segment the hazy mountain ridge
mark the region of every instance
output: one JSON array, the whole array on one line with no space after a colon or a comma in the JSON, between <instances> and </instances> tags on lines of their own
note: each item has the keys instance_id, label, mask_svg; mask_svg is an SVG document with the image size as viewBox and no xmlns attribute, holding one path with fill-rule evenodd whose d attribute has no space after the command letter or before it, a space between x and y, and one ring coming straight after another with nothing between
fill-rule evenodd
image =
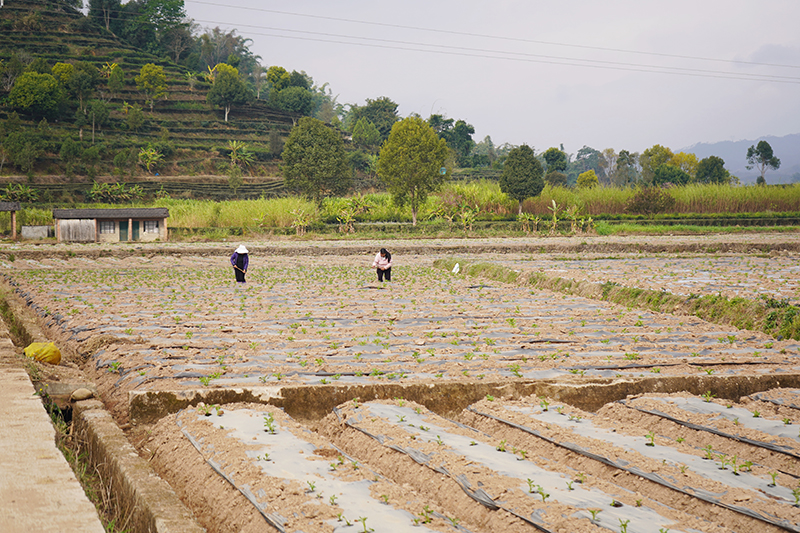
<instances>
[{"instance_id":1,"label":"hazy mountain ridge","mask_svg":"<svg viewBox=\"0 0 800 533\"><path fill-rule=\"evenodd\" d=\"M800 173L800 133L780 137L772 136L763 136L752 140L724 141L713 143L698 143L677 151L693 153L700 159L713 155L720 157L725 161L725 167L733 174L740 178L743 183L750 183L755 181L759 174L754 170L747 170L746 152L748 148L762 140L767 141L771 146L775 155L781 160L781 167L777 170L769 170L766 175L767 183L788 183L792 181L792 176Z\"/></svg>"}]
</instances>

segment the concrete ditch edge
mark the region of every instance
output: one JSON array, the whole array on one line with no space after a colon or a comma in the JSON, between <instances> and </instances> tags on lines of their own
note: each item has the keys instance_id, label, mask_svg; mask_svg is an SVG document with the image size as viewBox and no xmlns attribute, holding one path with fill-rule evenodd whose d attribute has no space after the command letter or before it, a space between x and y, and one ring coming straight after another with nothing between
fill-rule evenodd
<instances>
[{"instance_id":1,"label":"concrete ditch edge","mask_svg":"<svg viewBox=\"0 0 800 533\"><path fill-rule=\"evenodd\" d=\"M179 499L171 487L155 473L146 461L142 459L99 400L86 400L73 404L73 420L75 434L87 448L89 462L98 472L102 478L111 484L111 489L124 516L130 515L129 528L138 533L202 533L207 531L198 524L192 513Z\"/></svg>"}]
</instances>

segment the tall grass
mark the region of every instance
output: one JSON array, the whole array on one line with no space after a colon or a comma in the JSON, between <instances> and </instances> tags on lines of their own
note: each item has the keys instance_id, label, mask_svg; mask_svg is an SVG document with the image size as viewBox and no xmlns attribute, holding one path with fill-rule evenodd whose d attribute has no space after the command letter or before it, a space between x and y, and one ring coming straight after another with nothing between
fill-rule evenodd
<instances>
[{"instance_id":1,"label":"tall grass","mask_svg":"<svg viewBox=\"0 0 800 533\"><path fill-rule=\"evenodd\" d=\"M278 198L216 202L208 200L187 200L169 199L159 200L154 203L154 207L167 207L170 212L169 225L175 227L193 228L216 227L290 227L295 217L291 212L303 210L317 218L317 209L314 203L297 197Z\"/></svg>"},{"instance_id":2,"label":"tall grass","mask_svg":"<svg viewBox=\"0 0 800 533\"><path fill-rule=\"evenodd\" d=\"M166 207L170 210L169 226L185 228L288 228L296 218L293 212L302 211L310 216L310 223L335 222L341 211L348 206L349 198L343 197L325 199L321 208L309 201L296 197L217 202L210 200L164 199L149 203L137 202L124 207ZM755 186L695 185L666 189L676 200L674 213L687 214L800 212L800 185L759 187ZM421 221L439 217L444 210L452 213L463 206L480 208L479 219L514 219L519 204L501 191L498 183L490 180L478 180L471 182L448 183L439 192L432 194L419 210L418 216ZM570 189L546 185L540 196L523 201L523 211L545 218L552 216L550 208L555 200L561 214L572 206L578 206L580 215L593 216L627 214L626 206L638 189L599 187L588 189ZM368 222L411 222L410 206L398 207L389 193L382 192L363 195L363 199L370 208L356 219ZM52 225L52 210L39 208L23 208L18 214L18 225ZM10 228L10 215L0 213L0 232L8 232ZM124 206L109 204L79 204L75 208L118 208Z\"/></svg>"}]
</instances>

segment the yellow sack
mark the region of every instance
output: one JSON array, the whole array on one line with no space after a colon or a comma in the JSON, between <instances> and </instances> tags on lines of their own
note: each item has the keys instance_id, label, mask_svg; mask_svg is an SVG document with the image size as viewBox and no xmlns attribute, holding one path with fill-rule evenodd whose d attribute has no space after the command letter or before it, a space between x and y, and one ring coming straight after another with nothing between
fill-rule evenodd
<instances>
[{"instance_id":1,"label":"yellow sack","mask_svg":"<svg viewBox=\"0 0 800 533\"><path fill-rule=\"evenodd\" d=\"M59 365L61 360L61 355L60 350L56 347L54 343L45 343L37 342L31 344L24 349L24 354L29 357L33 358L38 361L49 363L55 365Z\"/></svg>"}]
</instances>

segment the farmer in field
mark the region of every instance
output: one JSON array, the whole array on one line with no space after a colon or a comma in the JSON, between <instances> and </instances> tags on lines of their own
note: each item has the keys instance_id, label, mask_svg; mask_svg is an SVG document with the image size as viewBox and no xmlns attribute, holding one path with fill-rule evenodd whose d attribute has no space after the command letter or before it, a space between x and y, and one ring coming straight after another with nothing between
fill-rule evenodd
<instances>
[{"instance_id":1,"label":"farmer in field","mask_svg":"<svg viewBox=\"0 0 800 533\"><path fill-rule=\"evenodd\" d=\"M231 256L230 260L233 267L237 283L246 283L245 276L249 263L248 249L244 245L240 245Z\"/></svg>"},{"instance_id":2,"label":"farmer in field","mask_svg":"<svg viewBox=\"0 0 800 533\"><path fill-rule=\"evenodd\" d=\"M384 282L384 276L387 282L391 282L391 268L392 266L391 253L382 247L376 255L372 266L377 269L378 282Z\"/></svg>"}]
</instances>

